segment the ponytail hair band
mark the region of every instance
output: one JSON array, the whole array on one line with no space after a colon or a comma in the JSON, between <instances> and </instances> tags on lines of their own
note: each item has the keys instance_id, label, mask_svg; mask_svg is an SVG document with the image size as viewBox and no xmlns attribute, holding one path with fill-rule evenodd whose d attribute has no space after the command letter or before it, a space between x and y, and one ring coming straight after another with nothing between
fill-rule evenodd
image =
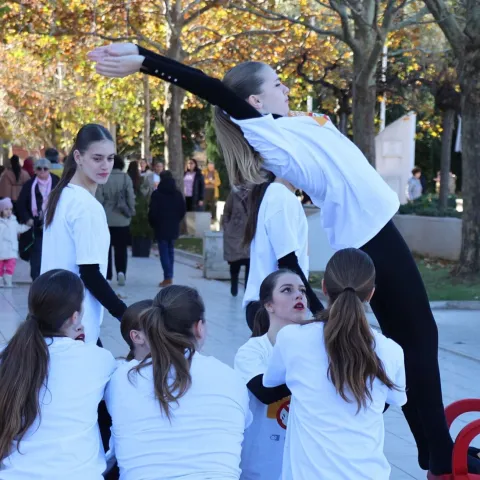
<instances>
[{"instance_id":1,"label":"ponytail hair band","mask_svg":"<svg viewBox=\"0 0 480 480\"><path fill-rule=\"evenodd\" d=\"M356 290L352 287L348 286L344 288L343 291L343 292L350 291L356 294Z\"/></svg>"}]
</instances>

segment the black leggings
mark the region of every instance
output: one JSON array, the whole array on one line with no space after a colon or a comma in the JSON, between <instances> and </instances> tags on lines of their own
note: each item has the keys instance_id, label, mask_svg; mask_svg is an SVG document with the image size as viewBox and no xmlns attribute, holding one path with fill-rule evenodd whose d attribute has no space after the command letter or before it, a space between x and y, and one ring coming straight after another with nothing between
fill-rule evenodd
<instances>
[{"instance_id":1,"label":"black leggings","mask_svg":"<svg viewBox=\"0 0 480 480\"><path fill-rule=\"evenodd\" d=\"M384 334L398 343L404 350L408 402L403 408L404 414L417 443L420 466L425 469L430 468L434 474L451 473L451 459L453 444L445 418L438 360L438 332L423 282L411 252L391 220L374 238L361 248L372 258L376 269L376 290L370 304Z\"/></svg>"}]
</instances>

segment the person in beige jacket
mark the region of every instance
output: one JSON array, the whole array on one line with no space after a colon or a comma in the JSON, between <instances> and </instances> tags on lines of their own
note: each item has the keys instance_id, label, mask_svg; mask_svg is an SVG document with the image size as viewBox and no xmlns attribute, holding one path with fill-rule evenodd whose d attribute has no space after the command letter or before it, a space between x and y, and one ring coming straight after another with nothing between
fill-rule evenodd
<instances>
[{"instance_id":1,"label":"person in beige jacket","mask_svg":"<svg viewBox=\"0 0 480 480\"><path fill-rule=\"evenodd\" d=\"M107 280L111 281L113 276L112 257L112 249L114 252L115 268L117 275L117 281L120 286L124 285L126 280L127 260L127 248L130 236L130 225L132 217L135 215L135 197L132 180L128 174L124 173L125 162L121 156L115 154L113 170L106 184L97 186L96 198L104 207L111 236L111 240L108 261Z\"/></svg>"},{"instance_id":2,"label":"person in beige jacket","mask_svg":"<svg viewBox=\"0 0 480 480\"><path fill-rule=\"evenodd\" d=\"M13 155L10 159L10 167L6 168L0 177L0 198L10 198L14 206L15 211L15 205L23 185L30 180L29 174L21 168L19 156Z\"/></svg>"}]
</instances>

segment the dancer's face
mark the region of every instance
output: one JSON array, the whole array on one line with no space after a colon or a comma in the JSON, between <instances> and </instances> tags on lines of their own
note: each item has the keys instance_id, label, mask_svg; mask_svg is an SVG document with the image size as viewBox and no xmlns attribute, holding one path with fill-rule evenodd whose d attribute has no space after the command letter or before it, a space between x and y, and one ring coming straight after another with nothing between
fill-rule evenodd
<instances>
[{"instance_id":1,"label":"dancer's face","mask_svg":"<svg viewBox=\"0 0 480 480\"><path fill-rule=\"evenodd\" d=\"M60 333L64 336L76 340L85 341L84 327L82 323L83 311L83 307L81 312L75 312L72 317L65 321L60 329Z\"/></svg>"},{"instance_id":2,"label":"dancer's face","mask_svg":"<svg viewBox=\"0 0 480 480\"><path fill-rule=\"evenodd\" d=\"M265 305L266 309L269 314L271 323L280 322L281 324L300 323L305 323L307 320L307 304L305 287L299 276L293 273L287 273L278 277L277 282L272 295L272 301Z\"/></svg>"},{"instance_id":3,"label":"dancer's face","mask_svg":"<svg viewBox=\"0 0 480 480\"><path fill-rule=\"evenodd\" d=\"M101 185L107 182L113 167L114 158L115 152L116 154L114 143L109 140L104 140L91 143L86 151L82 155L77 149L74 153L74 156L79 172L81 172L87 181Z\"/></svg>"},{"instance_id":4,"label":"dancer's face","mask_svg":"<svg viewBox=\"0 0 480 480\"><path fill-rule=\"evenodd\" d=\"M262 72L263 79L262 92L257 95L251 95L248 100L251 105L264 114L275 114L283 116L288 115L289 109L289 97L288 99L289 88L282 84L276 72L270 67L266 65Z\"/></svg>"}]
</instances>

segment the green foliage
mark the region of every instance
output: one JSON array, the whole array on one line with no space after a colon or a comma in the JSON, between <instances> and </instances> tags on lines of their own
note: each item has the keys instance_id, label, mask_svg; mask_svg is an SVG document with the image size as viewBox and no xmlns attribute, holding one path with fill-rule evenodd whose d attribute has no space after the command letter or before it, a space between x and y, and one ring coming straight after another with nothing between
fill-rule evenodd
<instances>
[{"instance_id":1,"label":"green foliage","mask_svg":"<svg viewBox=\"0 0 480 480\"><path fill-rule=\"evenodd\" d=\"M447 207L442 213L439 207L439 200L437 195L427 194L429 195L424 195L418 199L405 205L401 205L399 211L400 214L405 214L422 216L443 217L450 217L461 218L461 212L456 211L456 195L449 195Z\"/></svg>"},{"instance_id":2,"label":"green foliage","mask_svg":"<svg viewBox=\"0 0 480 480\"><path fill-rule=\"evenodd\" d=\"M137 193L136 200L136 213L131 222L130 228L132 237L140 237L154 239L154 234L149 224L148 219L149 198L145 196L140 193Z\"/></svg>"},{"instance_id":3,"label":"green foliage","mask_svg":"<svg viewBox=\"0 0 480 480\"><path fill-rule=\"evenodd\" d=\"M213 162L219 174L221 182L221 186L219 188L219 200L225 201L230 193L230 185L226 168L224 159L217 145L216 136L212 118L207 122L205 137L207 146L206 151L208 160Z\"/></svg>"}]
</instances>

